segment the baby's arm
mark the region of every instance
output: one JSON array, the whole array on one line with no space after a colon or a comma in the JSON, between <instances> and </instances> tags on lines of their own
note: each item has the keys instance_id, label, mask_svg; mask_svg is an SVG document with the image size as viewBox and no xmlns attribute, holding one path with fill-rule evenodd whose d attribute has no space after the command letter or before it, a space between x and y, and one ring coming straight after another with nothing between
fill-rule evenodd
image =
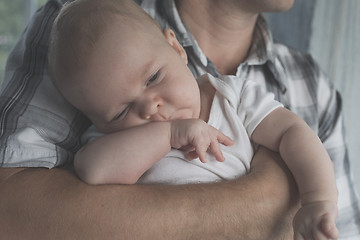
<instances>
[{"instance_id":1,"label":"baby's arm","mask_svg":"<svg viewBox=\"0 0 360 240\"><path fill-rule=\"evenodd\" d=\"M198 156L205 162L205 154L208 149L219 161L223 161L223 159L219 144L231 145L233 141L219 131L199 119L189 119L166 122L152 122L123 130L115 133L107 134L87 144L76 154L74 162L75 169L79 177L86 182L92 184L135 184L145 171L146 171L170 151L171 147L178 148L186 147L189 151L189 159Z\"/></svg>"},{"instance_id":2,"label":"baby's arm","mask_svg":"<svg viewBox=\"0 0 360 240\"><path fill-rule=\"evenodd\" d=\"M333 167L333 164L321 142L315 133L304 121L289 111L283 108L279 108L268 115L258 126L254 131L252 136L252 140L257 143L280 153L281 156L294 176L298 186L300 194L302 207L295 217L294 222L295 239L312 239L313 235L319 237L315 239L323 239L336 238L338 233L335 225L335 221L337 214L337 191Z\"/></svg>"},{"instance_id":3,"label":"baby's arm","mask_svg":"<svg viewBox=\"0 0 360 240\"><path fill-rule=\"evenodd\" d=\"M126 129L116 132L104 135L85 145L75 154L74 165L77 175L84 181L90 184L134 184L140 176L156 162L168 153L171 148L168 138L168 128L167 124L154 122Z\"/></svg>"}]
</instances>

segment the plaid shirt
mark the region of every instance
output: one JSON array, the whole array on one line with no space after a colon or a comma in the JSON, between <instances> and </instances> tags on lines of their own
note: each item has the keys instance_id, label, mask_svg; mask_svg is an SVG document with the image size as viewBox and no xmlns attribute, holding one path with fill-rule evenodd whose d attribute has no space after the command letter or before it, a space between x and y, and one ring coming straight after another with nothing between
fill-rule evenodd
<instances>
[{"instance_id":1,"label":"plaid shirt","mask_svg":"<svg viewBox=\"0 0 360 240\"><path fill-rule=\"evenodd\" d=\"M3 82L0 89L0 167L50 167L71 165L74 153L80 148L80 137L90 124L89 120L66 102L52 84L47 72L47 50L51 26L60 8L66 0L49 0L47 4L38 11L32 20L9 57ZM238 67L236 75L246 79L250 79L259 83L265 88L275 94L276 99L305 120L318 135L324 144L335 166L336 178L339 191L339 213L337 224L342 239L360 240L360 210L359 201L352 183L341 110L341 97L331 83L311 57L278 43L274 42L264 19L260 16L255 29L253 42L248 59ZM191 34L180 19L173 0L162 1L158 0L136 1L165 28L173 29L179 41L188 53L189 66L195 76L208 72L215 76L220 75L210 60L204 55Z\"/></svg>"}]
</instances>

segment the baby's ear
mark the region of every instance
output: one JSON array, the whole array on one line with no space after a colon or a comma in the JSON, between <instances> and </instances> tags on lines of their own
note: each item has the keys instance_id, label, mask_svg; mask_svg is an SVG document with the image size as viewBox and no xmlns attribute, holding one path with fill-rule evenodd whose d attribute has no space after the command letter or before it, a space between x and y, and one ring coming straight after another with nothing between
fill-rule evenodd
<instances>
[{"instance_id":1,"label":"baby's ear","mask_svg":"<svg viewBox=\"0 0 360 240\"><path fill-rule=\"evenodd\" d=\"M186 52L182 46L178 41L174 32L170 29L165 29L163 33L165 37L168 42L178 53L185 62L186 65L188 62L187 56Z\"/></svg>"}]
</instances>

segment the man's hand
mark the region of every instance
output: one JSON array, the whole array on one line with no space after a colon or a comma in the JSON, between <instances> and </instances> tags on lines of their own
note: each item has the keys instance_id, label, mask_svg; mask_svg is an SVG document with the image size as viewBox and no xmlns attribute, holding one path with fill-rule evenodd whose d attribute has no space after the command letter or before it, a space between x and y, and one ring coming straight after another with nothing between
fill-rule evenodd
<instances>
[{"instance_id":1,"label":"man's hand","mask_svg":"<svg viewBox=\"0 0 360 240\"><path fill-rule=\"evenodd\" d=\"M188 160L192 160L199 157L200 161L204 163L207 161L206 156L206 152L208 151L214 155L217 161L221 162L225 160L222 153L220 148L220 144L227 146L233 145L234 141L215 128L206 123L202 120L198 119L186 119L184 120L176 120L170 122L171 126L171 132L170 141L171 147L185 151L187 154L186 156Z\"/></svg>"}]
</instances>

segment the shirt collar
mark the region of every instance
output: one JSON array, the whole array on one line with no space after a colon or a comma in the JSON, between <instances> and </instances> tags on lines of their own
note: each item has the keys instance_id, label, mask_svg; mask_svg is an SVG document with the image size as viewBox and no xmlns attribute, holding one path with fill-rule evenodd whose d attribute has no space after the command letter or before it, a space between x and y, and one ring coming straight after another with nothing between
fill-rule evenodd
<instances>
[{"instance_id":1,"label":"shirt collar","mask_svg":"<svg viewBox=\"0 0 360 240\"><path fill-rule=\"evenodd\" d=\"M262 15L259 15L254 31L253 42L249 52L249 56L247 60L249 65L266 65L273 75L275 79L279 85L282 91L285 92L287 88L287 76L286 71L280 60L278 56L278 47L276 47L277 43L275 43L270 30L267 23L265 19Z\"/></svg>"}]
</instances>

